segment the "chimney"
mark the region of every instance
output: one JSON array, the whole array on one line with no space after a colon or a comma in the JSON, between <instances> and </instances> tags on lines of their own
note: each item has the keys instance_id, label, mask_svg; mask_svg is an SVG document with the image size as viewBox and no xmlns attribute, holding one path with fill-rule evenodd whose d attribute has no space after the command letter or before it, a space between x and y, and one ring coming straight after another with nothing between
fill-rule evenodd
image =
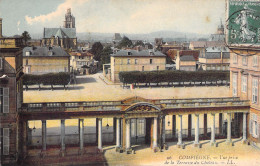
<instances>
[{"instance_id":1,"label":"chimney","mask_svg":"<svg viewBox=\"0 0 260 166\"><path fill-rule=\"evenodd\" d=\"M2 18L0 18L0 38L4 37L2 35Z\"/></svg>"}]
</instances>

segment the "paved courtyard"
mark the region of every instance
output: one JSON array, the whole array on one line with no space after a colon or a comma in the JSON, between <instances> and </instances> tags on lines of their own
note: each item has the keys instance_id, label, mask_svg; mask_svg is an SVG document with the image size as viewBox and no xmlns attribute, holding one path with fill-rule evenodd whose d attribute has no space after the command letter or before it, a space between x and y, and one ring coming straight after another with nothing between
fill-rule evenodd
<instances>
[{"instance_id":1,"label":"paved courtyard","mask_svg":"<svg viewBox=\"0 0 260 166\"><path fill-rule=\"evenodd\" d=\"M226 145L224 140L217 140L218 144L218 147L211 147L208 140L204 141L201 141L202 145L202 148L197 148L193 146L192 142L185 142L185 149L180 149L176 147L176 142L172 142L168 143L169 149L162 152L154 153L151 148L145 145L139 146L134 146L135 154L119 153L115 152L114 146L104 146L104 153L96 153L96 148L92 146L85 147L85 151L86 153L82 155L78 155L78 147L70 147L66 149L67 156L63 157L59 157L59 148L49 149L47 153L49 154L44 157L45 158L33 157L39 155L40 150L30 150L29 154L32 157L28 157L25 162L28 165L33 165L37 164L44 165L93 165L130 166L161 166L165 165L180 166L196 165L211 166L224 166L228 165L239 166L260 166L260 150L254 148L254 147L242 144L241 139L234 139L234 146Z\"/></svg>"},{"instance_id":2,"label":"paved courtyard","mask_svg":"<svg viewBox=\"0 0 260 166\"><path fill-rule=\"evenodd\" d=\"M227 86L193 87L164 87L142 88L137 88L133 90L129 89L124 89L119 85L112 85L108 84L101 79L102 73L97 73L97 74L85 76L79 76L77 79L77 84L73 85L70 85L69 90L65 90L61 89L57 90L42 90L40 91L36 90L32 90L24 91L24 103L39 102L50 102L73 101L108 101L121 100L126 98L131 97L137 96L149 99L153 99L190 98L199 98L222 97L229 97L229 87Z\"/></svg>"}]
</instances>

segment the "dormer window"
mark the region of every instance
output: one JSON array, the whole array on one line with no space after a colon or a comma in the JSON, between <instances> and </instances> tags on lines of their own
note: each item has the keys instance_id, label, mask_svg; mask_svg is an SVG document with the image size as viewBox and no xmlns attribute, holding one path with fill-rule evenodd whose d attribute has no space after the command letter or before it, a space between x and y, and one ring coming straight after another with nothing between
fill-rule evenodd
<instances>
[{"instance_id":1,"label":"dormer window","mask_svg":"<svg viewBox=\"0 0 260 166\"><path fill-rule=\"evenodd\" d=\"M150 55L154 55L154 52L150 51L149 54Z\"/></svg>"},{"instance_id":2,"label":"dormer window","mask_svg":"<svg viewBox=\"0 0 260 166\"><path fill-rule=\"evenodd\" d=\"M30 51L26 51L26 56L30 56Z\"/></svg>"},{"instance_id":3,"label":"dormer window","mask_svg":"<svg viewBox=\"0 0 260 166\"><path fill-rule=\"evenodd\" d=\"M128 52L128 55L132 55L132 53L130 52Z\"/></svg>"}]
</instances>

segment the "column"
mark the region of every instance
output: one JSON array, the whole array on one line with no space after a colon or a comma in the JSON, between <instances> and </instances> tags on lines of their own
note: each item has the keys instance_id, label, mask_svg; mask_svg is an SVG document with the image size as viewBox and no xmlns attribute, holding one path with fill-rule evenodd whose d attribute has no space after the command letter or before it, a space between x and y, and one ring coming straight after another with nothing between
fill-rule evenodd
<instances>
[{"instance_id":1,"label":"column","mask_svg":"<svg viewBox=\"0 0 260 166\"><path fill-rule=\"evenodd\" d=\"M117 122L117 118L113 118L113 143L116 143L116 129L117 125L116 127Z\"/></svg>"},{"instance_id":2,"label":"column","mask_svg":"<svg viewBox=\"0 0 260 166\"><path fill-rule=\"evenodd\" d=\"M211 132L211 143L210 141L211 145L212 146L216 145L215 138L215 114L214 113L210 114L212 115L212 119Z\"/></svg>"},{"instance_id":3,"label":"column","mask_svg":"<svg viewBox=\"0 0 260 166\"><path fill-rule=\"evenodd\" d=\"M46 149L46 120L42 120L42 150L45 151Z\"/></svg>"},{"instance_id":4,"label":"column","mask_svg":"<svg viewBox=\"0 0 260 166\"><path fill-rule=\"evenodd\" d=\"M163 147L166 143L165 138L165 116L163 116L162 119L162 145Z\"/></svg>"},{"instance_id":5,"label":"column","mask_svg":"<svg viewBox=\"0 0 260 166\"><path fill-rule=\"evenodd\" d=\"M131 140L130 136L132 136L130 134L131 130L130 129L131 119L126 119L126 150L129 150L131 147L131 141L130 138Z\"/></svg>"},{"instance_id":6,"label":"column","mask_svg":"<svg viewBox=\"0 0 260 166\"><path fill-rule=\"evenodd\" d=\"M247 124L245 123L247 123L246 119L247 115L248 114L244 112L243 115L243 140L242 138L243 143L246 143L247 139L247 135L246 131L247 129Z\"/></svg>"},{"instance_id":7,"label":"column","mask_svg":"<svg viewBox=\"0 0 260 166\"><path fill-rule=\"evenodd\" d=\"M207 114L204 114L204 137L207 137Z\"/></svg>"},{"instance_id":8,"label":"column","mask_svg":"<svg viewBox=\"0 0 260 166\"><path fill-rule=\"evenodd\" d=\"M61 151L64 151L65 149L65 120L63 120L65 119L61 120Z\"/></svg>"},{"instance_id":9,"label":"column","mask_svg":"<svg viewBox=\"0 0 260 166\"><path fill-rule=\"evenodd\" d=\"M27 128L28 124L28 121L24 121L20 123L22 123L22 130L23 134L22 132L23 138L23 151L22 149L23 153L22 155L24 159L25 157L26 159L27 153L27 146L28 132L28 126Z\"/></svg>"},{"instance_id":10,"label":"column","mask_svg":"<svg viewBox=\"0 0 260 166\"><path fill-rule=\"evenodd\" d=\"M84 119L79 119L78 121L79 125L78 123L79 129L79 142L80 150L82 151L84 148Z\"/></svg>"},{"instance_id":11,"label":"column","mask_svg":"<svg viewBox=\"0 0 260 166\"><path fill-rule=\"evenodd\" d=\"M227 113L227 139L226 140L227 144L228 144L232 143L231 136L231 113Z\"/></svg>"},{"instance_id":12,"label":"column","mask_svg":"<svg viewBox=\"0 0 260 166\"><path fill-rule=\"evenodd\" d=\"M178 136L178 143L177 144L179 148L182 146L183 146L182 137L182 115L178 115L179 119L179 123L180 127L179 125Z\"/></svg>"},{"instance_id":13,"label":"column","mask_svg":"<svg viewBox=\"0 0 260 166\"><path fill-rule=\"evenodd\" d=\"M188 116L188 138L190 139L191 138L192 124L192 116L190 113Z\"/></svg>"},{"instance_id":14,"label":"column","mask_svg":"<svg viewBox=\"0 0 260 166\"><path fill-rule=\"evenodd\" d=\"M153 132L153 148L159 147L157 145L157 132L158 134L157 125L157 117L154 118Z\"/></svg>"},{"instance_id":15,"label":"column","mask_svg":"<svg viewBox=\"0 0 260 166\"><path fill-rule=\"evenodd\" d=\"M223 127L222 129L223 123L222 118L223 114L221 113L219 113L219 134L222 135L223 133Z\"/></svg>"},{"instance_id":16,"label":"column","mask_svg":"<svg viewBox=\"0 0 260 166\"><path fill-rule=\"evenodd\" d=\"M199 144L199 114L195 114L196 123L195 126L195 137L194 146L196 146L196 148Z\"/></svg>"},{"instance_id":17,"label":"column","mask_svg":"<svg viewBox=\"0 0 260 166\"><path fill-rule=\"evenodd\" d=\"M98 148L101 152L102 150L102 118L98 118Z\"/></svg>"},{"instance_id":18,"label":"column","mask_svg":"<svg viewBox=\"0 0 260 166\"><path fill-rule=\"evenodd\" d=\"M172 137L175 138L176 136L176 115L172 115Z\"/></svg>"},{"instance_id":19,"label":"column","mask_svg":"<svg viewBox=\"0 0 260 166\"><path fill-rule=\"evenodd\" d=\"M120 147L120 118L117 118L116 121L116 147Z\"/></svg>"}]
</instances>

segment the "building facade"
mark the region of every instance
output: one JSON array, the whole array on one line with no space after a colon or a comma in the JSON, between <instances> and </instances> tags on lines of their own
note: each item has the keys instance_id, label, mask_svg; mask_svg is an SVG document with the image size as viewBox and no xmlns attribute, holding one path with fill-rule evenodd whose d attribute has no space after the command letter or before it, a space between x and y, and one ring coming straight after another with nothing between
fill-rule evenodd
<instances>
[{"instance_id":1,"label":"building facade","mask_svg":"<svg viewBox=\"0 0 260 166\"><path fill-rule=\"evenodd\" d=\"M229 70L230 58L230 53L228 48L226 47L209 47L202 51L199 58L199 67L197 68L204 70L221 70L226 71L224 70Z\"/></svg>"},{"instance_id":2,"label":"building facade","mask_svg":"<svg viewBox=\"0 0 260 166\"><path fill-rule=\"evenodd\" d=\"M80 74L88 74L95 73L97 70L97 62L93 59L94 55L87 51L76 51L74 52L70 52L70 64L72 68L72 70Z\"/></svg>"},{"instance_id":3,"label":"building facade","mask_svg":"<svg viewBox=\"0 0 260 166\"><path fill-rule=\"evenodd\" d=\"M148 71L165 70L166 60L166 55L165 55L158 51L148 50L144 50L140 51L136 50L121 50L111 55L111 62L110 69L107 70L111 70L111 80L114 82L119 82L119 73L125 71Z\"/></svg>"},{"instance_id":4,"label":"building facade","mask_svg":"<svg viewBox=\"0 0 260 166\"><path fill-rule=\"evenodd\" d=\"M197 69L197 64L199 56L199 51L189 50L179 50L177 51L176 62L175 60L176 64L176 68L177 70L192 71L196 71Z\"/></svg>"},{"instance_id":5,"label":"building facade","mask_svg":"<svg viewBox=\"0 0 260 166\"><path fill-rule=\"evenodd\" d=\"M5 37L0 33L0 42L1 40L0 49L0 144L1 142L0 151L0 165L10 164L11 165L15 163L18 159L22 151L20 142L21 136L19 133L21 131L19 127L19 118L18 111L21 107L23 101L22 80L21 78L23 74L22 71L22 45L21 38L17 38L13 37L9 38ZM2 28L2 19L0 19L0 31Z\"/></svg>"},{"instance_id":6,"label":"building facade","mask_svg":"<svg viewBox=\"0 0 260 166\"><path fill-rule=\"evenodd\" d=\"M43 74L50 73L65 72L69 72L70 70L70 57L68 53L64 51L61 47L25 47L23 50L23 64L24 68L23 69L24 73L29 74Z\"/></svg>"}]
</instances>

